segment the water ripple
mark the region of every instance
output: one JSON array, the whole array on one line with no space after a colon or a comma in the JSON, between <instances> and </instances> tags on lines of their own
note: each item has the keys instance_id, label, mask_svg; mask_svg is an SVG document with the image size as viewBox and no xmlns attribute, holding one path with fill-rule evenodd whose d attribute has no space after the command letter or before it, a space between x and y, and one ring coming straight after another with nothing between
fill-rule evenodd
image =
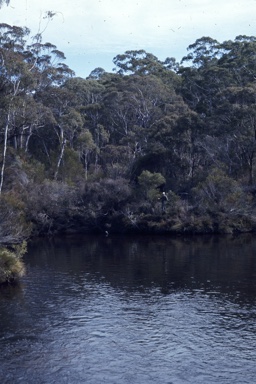
<instances>
[{"instance_id":1,"label":"water ripple","mask_svg":"<svg viewBox=\"0 0 256 384\"><path fill-rule=\"evenodd\" d=\"M1 326L0 331L0 384L24 383L31 384L73 383L80 384L154 384L248 384L254 383L256 375L256 331L255 327L256 313L255 303L250 292L246 296L241 285L235 286L233 275L230 283L219 277L219 269L209 272L209 263L216 263L210 259L206 264L204 256L201 263L195 269L195 256L190 271L181 254L175 259L165 256L163 261L162 253L149 263L150 257L134 257L136 246L132 248L133 252L127 256L126 262L108 254L106 262L94 243L97 252L85 260L83 247L80 255L74 255L74 266L63 250L59 259L55 261L55 254L50 254L47 264L44 252L42 256L42 266L31 266L31 272L24 280L23 290L13 298L7 297L0 301ZM197 269L202 271L201 279L196 275ZM241 264L234 273L237 279ZM225 273L231 268L229 261ZM168 268L172 272L166 276Z\"/></svg>"}]
</instances>

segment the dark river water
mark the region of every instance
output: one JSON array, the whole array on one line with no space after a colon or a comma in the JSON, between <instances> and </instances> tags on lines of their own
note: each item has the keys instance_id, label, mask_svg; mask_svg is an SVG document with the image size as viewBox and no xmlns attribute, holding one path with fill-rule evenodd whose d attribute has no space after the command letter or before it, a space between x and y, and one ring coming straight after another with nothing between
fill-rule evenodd
<instances>
[{"instance_id":1,"label":"dark river water","mask_svg":"<svg viewBox=\"0 0 256 384\"><path fill-rule=\"evenodd\" d=\"M132 384L227 383L252 384L256 382L256 236L245 235L236 237L160 237L86 236L34 241L24 259L27 271L19 286L0 289L0 383L49 384L53 383L88 384Z\"/></svg>"}]
</instances>

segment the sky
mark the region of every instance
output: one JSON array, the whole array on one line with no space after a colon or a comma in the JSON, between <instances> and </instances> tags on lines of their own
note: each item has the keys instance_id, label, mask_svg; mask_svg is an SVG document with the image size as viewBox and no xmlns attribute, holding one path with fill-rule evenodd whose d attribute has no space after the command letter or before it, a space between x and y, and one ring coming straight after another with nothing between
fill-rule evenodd
<instances>
[{"instance_id":1,"label":"sky","mask_svg":"<svg viewBox=\"0 0 256 384\"><path fill-rule=\"evenodd\" d=\"M233 40L239 35L256 36L256 0L97 0L10 0L9 6L4 5L0 10L0 22L18 26L27 26L31 31L31 36L41 31L44 42L49 42L57 46L58 50L62 51L66 57L65 63L75 72L77 76L85 78L96 68L100 67L111 73L114 66L113 59L116 55L122 54L129 50L137 50L142 49L153 54L160 60L164 60L168 57L174 57L179 62L187 53L187 47L203 36L208 36L222 42L226 40ZM54 12L55 16L51 20L44 18L48 11Z\"/></svg>"}]
</instances>

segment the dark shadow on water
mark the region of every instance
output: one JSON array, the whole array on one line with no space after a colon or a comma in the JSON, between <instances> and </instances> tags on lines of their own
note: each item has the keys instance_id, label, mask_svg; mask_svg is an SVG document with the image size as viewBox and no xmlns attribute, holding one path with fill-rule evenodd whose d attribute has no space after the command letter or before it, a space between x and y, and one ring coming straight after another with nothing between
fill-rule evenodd
<instances>
[{"instance_id":1,"label":"dark shadow on water","mask_svg":"<svg viewBox=\"0 0 256 384\"><path fill-rule=\"evenodd\" d=\"M236 236L193 236L189 237L143 236L112 236L108 237L100 236L73 236L50 239L40 239L30 244L28 255L24 258L28 271L28 278L32 277L34 268L48 271L49 281L55 272L69 276L75 276L77 280L82 282L84 278L99 283L103 281L120 290L137 291L148 289L155 287L160 288L164 295L179 290L200 291L206 293L224 294L228 296L231 301L255 304L256 290L256 236L248 234Z\"/></svg>"},{"instance_id":2,"label":"dark shadow on water","mask_svg":"<svg viewBox=\"0 0 256 384\"><path fill-rule=\"evenodd\" d=\"M73 236L50 239L38 239L30 243L24 259L27 273L19 286L0 289L0 383L75 383L79 384L116 383L152 384L157 383L194 384L215 383L252 383L255 376L255 359L256 237L251 235L234 237L230 236L163 237L136 236Z\"/></svg>"}]
</instances>

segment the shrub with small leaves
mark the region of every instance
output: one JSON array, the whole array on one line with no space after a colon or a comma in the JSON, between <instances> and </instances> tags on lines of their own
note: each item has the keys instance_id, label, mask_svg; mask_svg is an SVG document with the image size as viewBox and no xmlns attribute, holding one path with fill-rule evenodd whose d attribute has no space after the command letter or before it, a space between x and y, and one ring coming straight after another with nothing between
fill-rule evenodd
<instances>
[{"instance_id":1,"label":"shrub with small leaves","mask_svg":"<svg viewBox=\"0 0 256 384\"><path fill-rule=\"evenodd\" d=\"M10 248L5 247L0 245L0 284L6 283L10 283L16 280L24 275L25 271L25 267L21 259L21 258L26 251L26 241L19 245L15 245Z\"/></svg>"}]
</instances>

